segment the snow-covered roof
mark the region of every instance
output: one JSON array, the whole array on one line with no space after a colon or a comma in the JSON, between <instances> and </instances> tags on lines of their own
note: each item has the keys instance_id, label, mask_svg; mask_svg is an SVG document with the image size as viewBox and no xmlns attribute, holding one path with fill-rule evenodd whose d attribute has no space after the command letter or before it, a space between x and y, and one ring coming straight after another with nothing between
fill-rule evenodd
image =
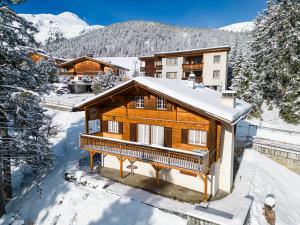
<instances>
[{"instance_id":1,"label":"snow-covered roof","mask_svg":"<svg viewBox=\"0 0 300 225\"><path fill-rule=\"evenodd\" d=\"M140 76L133 79L125 82L115 87L97 95L96 96L81 103L75 106L73 110L78 110L83 108L88 105L89 105L95 101L108 96L116 90L120 90L124 87L131 84L137 84L149 90L155 92L164 96L168 99L172 101L173 100L181 103L193 110L203 113L231 124L234 124L244 117L249 113L251 109L251 105L239 99L235 99L235 108L229 106L222 102L222 93L218 91L212 90L197 84L195 88L190 87L187 81L181 80L172 79L156 78Z\"/></svg>"},{"instance_id":2,"label":"snow-covered roof","mask_svg":"<svg viewBox=\"0 0 300 225\"><path fill-rule=\"evenodd\" d=\"M223 51L228 51L230 50L230 46L215 46L217 47L202 48L192 49L184 50L170 51L162 52L158 52L154 54L150 55L147 55L139 57L139 59L144 59L148 58L159 57L163 55L166 55L171 54L169 55L176 54L187 54L197 52L206 52Z\"/></svg>"},{"instance_id":3,"label":"snow-covered roof","mask_svg":"<svg viewBox=\"0 0 300 225\"><path fill-rule=\"evenodd\" d=\"M70 60L60 64L59 66L61 67L68 66L72 64L73 64L84 61L88 60L90 61L94 61L94 62L106 65L113 67L117 67L117 68L129 71L129 69L121 66L110 63L104 61L99 59L93 58L87 56L83 56L81 57L80 57L73 59Z\"/></svg>"}]
</instances>

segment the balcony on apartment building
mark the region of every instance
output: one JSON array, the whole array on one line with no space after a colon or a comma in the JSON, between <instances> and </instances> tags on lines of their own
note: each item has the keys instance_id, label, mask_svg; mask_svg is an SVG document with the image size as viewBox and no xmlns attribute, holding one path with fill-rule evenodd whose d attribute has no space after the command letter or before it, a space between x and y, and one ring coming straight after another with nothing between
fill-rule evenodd
<instances>
[{"instance_id":1,"label":"balcony on apartment building","mask_svg":"<svg viewBox=\"0 0 300 225\"><path fill-rule=\"evenodd\" d=\"M155 69L158 70L162 70L162 61L160 60L156 61L155 62Z\"/></svg>"},{"instance_id":2,"label":"balcony on apartment building","mask_svg":"<svg viewBox=\"0 0 300 225\"><path fill-rule=\"evenodd\" d=\"M192 71L201 70L203 69L203 57L201 56L196 56L194 57L188 57L184 58L184 63L182 65L182 69L185 71L189 71L194 70Z\"/></svg>"}]
</instances>

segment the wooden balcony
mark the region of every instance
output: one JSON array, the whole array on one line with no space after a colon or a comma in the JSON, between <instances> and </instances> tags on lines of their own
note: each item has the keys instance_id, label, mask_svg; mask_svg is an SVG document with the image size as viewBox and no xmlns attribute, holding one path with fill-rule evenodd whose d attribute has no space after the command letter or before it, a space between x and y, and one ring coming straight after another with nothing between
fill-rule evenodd
<instances>
[{"instance_id":1,"label":"wooden balcony","mask_svg":"<svg viewBox=\"0 0 300 225\"><path fill-rule=\"evenodd\" d=\"M202 70L203 68L203 63L199 63L195 64L182 64L182 67L184 71L189 70Z\"/></svg>"},{"instance_id":2,"label":"wooden balcony","mask_svg":"<svg viewBox=\"0 0 300 225\"><path fill-rule=\"evenodd\" d=\"M156 65L156 70L162 70L162 65Z\"/></svg>"},{"instance_id":3,"label":"wooden balcony","mask_svg":"<svg viewBox=\"0 0 300 225\"><path fill-rule=\"evenodd\" d=\"M75 75L75 72L66 71L63 71L59 72L59 75Z\"/></svg>"},{"instance_id":4,"label":"wooden balcony","mask_svg":"<svg viewBox=\"0 0 300 225\"><path fill-rule=\"evenodd\" d=\"M209 159L210 151L204 150L193 151L193 152L157 146L148 145L144 145L139 143L121 140L107 138L84 134L81 134L80 139L80 145L82 149L112 155L126 159L132 159L149 163L165 168L172 168L182 170L190 171L198 173L207 174L209 170L209 165L211 160Z\"/></svg>"}]
</instances>

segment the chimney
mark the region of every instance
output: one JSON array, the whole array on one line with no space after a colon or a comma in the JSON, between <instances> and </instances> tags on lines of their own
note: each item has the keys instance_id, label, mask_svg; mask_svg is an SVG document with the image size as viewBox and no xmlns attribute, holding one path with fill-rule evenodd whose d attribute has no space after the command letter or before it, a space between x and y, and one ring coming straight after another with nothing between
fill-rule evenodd
<instances>
[{"instance_id":1,"label":"chimney","mask_svg":"<svg viewBox=\"0 0 300 225\"><path fill-rule=\"evenodd\" d=\"M193 72L193 71L189 74L188 81L188 85L192 88L194 89L195 88L196 76Z\"/></svg>"},{"instance_id":2,"label":"chimney","mask_svg":"<svg viewBox=\"0 0 300 225\"><path fill-rule=\"evenodd\" d=\"M235 98L236 92L232 90L223 90L222 93L221 101L223 104L228 106L232 108L235 108Z\"/></svg>"},{"instance_id":3,"label":"chimney","mask_svg":"<svg viewBox=\"0 0 300 225\"><path fill-rule=\"evenodd\" d=\"M88 53L87 56L87 57L92 58L93 58L93 54L92 53Z\"/></svg>"}]
</instances>

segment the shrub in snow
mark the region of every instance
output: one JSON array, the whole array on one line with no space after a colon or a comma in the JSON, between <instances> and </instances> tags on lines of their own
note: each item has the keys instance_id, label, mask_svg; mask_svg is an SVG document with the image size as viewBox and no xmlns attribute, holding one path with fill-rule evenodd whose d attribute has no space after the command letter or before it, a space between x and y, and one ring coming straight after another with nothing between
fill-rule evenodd
<instances>
[{"instance_id":1,"label":"shrub in snow","mask_svg":"<svg viewBox=\"0 0 300 225\"><path fill-rule=\"evenodd\" d=\"M114 87L120 83L121 83L122 79L120 76L117 76L112 73L112 71L108 71L110 72L103 74L99 74L96 76L94 78L92 82L92 88L93 92L97 94L105 91L109 89Z\"/></svg>"},{"instance_id":2,"label":"shrub in snow","mask_svg":"<svg viewBox=\"0 0 300 225\"><path fill-rule=\"evenodd\" d=\"M264 205L264 215L267 221L270 225L275 225L276 216L275 215L275 199L274 195L270 194L266 197Z\"/></svg>"}]
</instances>

